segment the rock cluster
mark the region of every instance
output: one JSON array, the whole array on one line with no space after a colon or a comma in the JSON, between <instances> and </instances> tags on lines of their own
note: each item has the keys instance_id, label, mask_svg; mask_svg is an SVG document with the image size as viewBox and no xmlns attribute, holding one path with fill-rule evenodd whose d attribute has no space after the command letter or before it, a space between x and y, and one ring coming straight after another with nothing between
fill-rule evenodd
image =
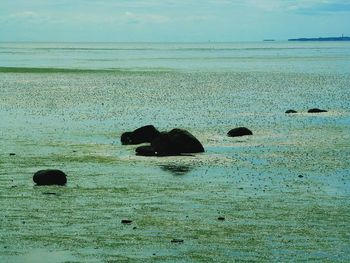
<instances>
[{"instance_id":1,"label":"rock cluster","mask_svg":"<svg viewBox=\"0 0 350 263\"><path fill-rule=\"evenodd\" d=\"M182 129L173 129L168 132L160 132L152 125L148 125L137 129L132 132L126 132L122 134L121 139L122 144L138 144L147 142L151 144L146 146L141 146L136 149L136 154L143 156L174 156L183 154L194 153L199 153L204 152L204 148L197 138L187 131Z\"/></svg>"}]
</instances>

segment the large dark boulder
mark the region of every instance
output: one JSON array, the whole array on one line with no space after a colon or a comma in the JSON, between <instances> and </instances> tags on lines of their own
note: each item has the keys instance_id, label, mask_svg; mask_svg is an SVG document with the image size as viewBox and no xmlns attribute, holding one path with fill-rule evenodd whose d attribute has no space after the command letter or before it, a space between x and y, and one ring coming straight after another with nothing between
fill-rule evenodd
<instances>
[{"instance_id":1,"label":"large dark boulder","mask_svg":"<svg viewBox=\"0 0 350 263\"><path fill-rule=\"evenodd\" d=\"M285 113L288 114L296 113L298 112L292 109L287 110Z\"/></svg>"},{"instance_id":2,"label":"large dark boulder","mask_svg":"<svg viewBox=\"0 0 350 263\"><path fill-rule=\"evenodd\" d=\"M184 154L189 153L197 153L204 152L204 148L197 138L195 138L192 134L185 130L179 129L174 129L169 132L163 132L157 137L152 141L150 146L141 146L136 149L136 154L146 156L172 156Z\"/></svg>"},{"instance_id":3,"label":"large dark boulder","mask_svg":"<svg viewBox=\"0 0 350 263\"><path fill-rule=\"evenodd\" d=\"M240 136L253 135L252 131L245 127L239 127L235 128L229 131L227 134L229 137L236 137Z\"/></svg>"},{"instance_id":4,"label":"large dark boulder","mask_svg":"<svg viewBox=\"0 0 350 263\"><path fill-rule=\"evenodd\" d=\"M309 109L308 112L309 113L318 113L327 112L327 110L324 110L316 108L311 108L313 109Z\"/></svg>"},{"instance_id":5,"label":"large dark boulder","mask_svg":"<svg viewBox=\"0 0 350 263\"><path fill-rule=\"evenodd\" d=\"M157 137L161 134L160 133L153 125L146 125L148 126L144 126L137 129L132 132L126 132L121 135L121 143L124 145L139 144L144 143L151 142Z\"/></svg>"},{"instance_id":6,"label":"large dark boulder","mask_svg":"<svg viewBox=\"0 0 350 263\"><path fill-rule=\"evenodd\" d=\"M40 170L35 173L33 177L33 181L38 185L65 185L67 181L65 173L59 170L53 169L49 169L47 170Z\"/></svg>"}]
</instances>

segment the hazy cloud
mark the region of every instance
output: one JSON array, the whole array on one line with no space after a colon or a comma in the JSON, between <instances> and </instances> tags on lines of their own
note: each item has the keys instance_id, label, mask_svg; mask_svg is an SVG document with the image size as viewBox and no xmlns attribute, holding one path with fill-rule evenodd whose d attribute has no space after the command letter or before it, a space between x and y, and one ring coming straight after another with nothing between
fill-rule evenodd
<instances>
[{"instance_id":1,"label":"hazy cloud","mask_svg":"<svg viewBox=\"0 0 350 263\"><path fill-rule=\"evenodd\" d=\"M350 34L348 27L350 23L350 0L204 0L71 0L0 0L0 40L21 39L25 36L30 36L30 40L41 39L75 40L84 39L105 39L109 41L148 40L161 41L165 39L173 41L205 41L209 39L219 41L242 40L269 38L285 39L291 36L328 35Z\"/></svg>"},{"instance_id":2,"label":"hazy cloud","mask_svg":"<svg viewBox=\"0 0 350 263\"><path fill-rule=\"evenodd\" d=\"M307 12L311 13L324 12L332 13L333 12L350 12L350 2L347 0L301 0L303 1L297 0L247 0L246 4L252 7L260 8L260 9L268 11L291 12Z\"/></svg>"}]
</instances>

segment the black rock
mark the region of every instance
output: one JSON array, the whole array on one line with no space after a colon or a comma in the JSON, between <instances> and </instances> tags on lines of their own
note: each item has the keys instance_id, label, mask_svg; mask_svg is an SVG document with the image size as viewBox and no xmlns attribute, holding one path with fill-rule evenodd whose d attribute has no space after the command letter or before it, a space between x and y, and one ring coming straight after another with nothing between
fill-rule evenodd
<instances>
[{"instance_id":1,"label":"black rock","mask_svg":"<svg viewBox=\"0 0 350 263\"><path fill-rule=\"evenodd\" d=\"M59 170L53 169L49 169L47 170L40 170L35 173L33 177L33 181L38 185L65 185L67 181L65 173Z\"/></svg>"},{"instance_id":2,"label":"black rock","mask_svg":"<svg viewBox=\"0 0 350 263\"><path fill-rule=\"evenodd\" d=\"M181 239L173 239L172 238L171 243L182 243L185 241Z\"/></svg>"},{"instance_id":3,"label":"black rock","mask_svg":"<svg viewBox=\"0 0 350 263\"><path fill-rule=\"evenodd\" d=\"M237 127L239 128L235 128L229 131L227 134L229 137L236 137L240 136L253 135L252 131L247 128L243 127Z\"/></svg>"},{"instance_id":4,"label":"black rock","mask_svg":"<svg viewBox=\"0 0 350 263\"><path fill-rule=\"evenodd\" d=\"M163 132L157 137L152 141L150 146L141 146L136 149L136 154L144 156L174 156L189 153L197 153L204 152L204 148L197 138L195 138L192 134L185 130L179 129L174 129L169 132Z\"/></svg>"},{"instance_id":5,"label":"black rock","mask_svg":"<svg viewBox=\"0 0 350 263\"><path fill-rule=\"evenodd\" d=\"M142 156L155 156L157 155L153 147L151 146L141 146L136 148L136 154Z\"/></svg>"},{"instance_id":6,"label":"black rock","mask_svg":"<svg viewBox=\"0 0 350 263\"><path fill-rule=\"evenodd\" d=\"M44 195L57 195L57 193L51 192L43 192Z\"/></svg>"},{"instance_id":7,"label":"black rock","mask_svg":"<svg viewBox=\"0 0 350 263\"><path fill-rule=\"evenodd\" d=\"M285 112L286 114L297 113L297 111L290 109Z\"/></svg>"},{"instance_id":8,"label":"black rock","mask_svg":"<svg viewBox=\"0 0 350 263\"><path fill-rule=\"evenodd\" d=\"M149 142L149 143L153 141L154 139L160 135L160 132L152 125L146 125L148 126L144 126L137 129L132 132L126 132L121 135L121 143L124 145L129 145L145 143Z\"/></svg>"},{"instance_id":9,"label":"black rock","mask_svg":"<svg viewBox=\"0 0 350 263\"><path fill-rule=\"evenodd\" d=\"M313 109L309 109L308 112L309 113L318 113L327 112L327 110L324 110L316 108L311 108Z\"/></svg>"}]
</instances>

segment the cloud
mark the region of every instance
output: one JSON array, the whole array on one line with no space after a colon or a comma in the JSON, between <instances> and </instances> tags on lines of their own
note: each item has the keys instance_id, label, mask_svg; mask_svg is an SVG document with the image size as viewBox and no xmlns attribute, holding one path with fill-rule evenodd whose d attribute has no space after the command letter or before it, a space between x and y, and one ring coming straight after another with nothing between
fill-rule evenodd
<instances>
[{"instance_id":1,"label":"cloud","mask_svg":"<svg viewBox=\"0 0 350 263\"><path fill-rule=\"evenodd\" d=\"M14 0L8 1L0 0L0 38L4 39L33 40L71 40L78 41L82 40L117 41L200 41L210 39L221 41L261 39L270 37L283 39L288 38L291 34L308 35L312 34L325 35L344 33L349 34L348 26L350 18L350 0L202 0L68 0Z\"/></svg>"},{"instance_id":2,"label":"cloud","mask_svg":"<svg viewBox=\"0 0 350 263\"><path fill-rule=\"evenodd\" d=\"M35 18L39 17L38 13L31 11L22 11L24 12L19 12L11 14L10 17L15 18Z\"/></svg>"},{"instance_id":3,"label":"cloud","mask_svg":"<svg viewBox=\"0 0 350 263\"><path fill-rule=\"evenodd\" d=\"M135 13L126 11L124 14L121 18L126 22L130 21L140 23L166 23L170 21L170 18L167 16L157 14L147 13Z\"/></svg>"},{"instance_id":4,"label":"cloud","mask_svg":"<svg viewBox=\"0 0 350 263\"><path fill-rule=\"evenodd\" d=\"M16 12L5 15L0 16L0 23L10 23L23 24L42 23L50 22L53 18L52 16L47 13L36 12L27 10L27 11Z\"/></svg>"},{"instance_id":5,"label":"cloud","mask_svg":"<svg viewBox=\"0 0 350 263\"><path fill-rule=\"evenodd\" d=\"M297 10L297 12L307 14L323 14L342 13L346 13L350 12L350 2L345 2L337 1L339 2L329 3L324 3L312 6L313 7L302 7Z\"/></svg>"},{"instance_id":6,"label":"cloud","mask_svg":"<svg viewBox=\"0 0 350 263\"><path fill-rule=\"evenodd\" d=\"M346 12L350 12L350 2L347 0L305 0L301 1L293 0L247 0L246 5L250 7L272 12L276 12L307 13L311 14L314 13L325 13Z\"/></svg>"}]
</instances>

